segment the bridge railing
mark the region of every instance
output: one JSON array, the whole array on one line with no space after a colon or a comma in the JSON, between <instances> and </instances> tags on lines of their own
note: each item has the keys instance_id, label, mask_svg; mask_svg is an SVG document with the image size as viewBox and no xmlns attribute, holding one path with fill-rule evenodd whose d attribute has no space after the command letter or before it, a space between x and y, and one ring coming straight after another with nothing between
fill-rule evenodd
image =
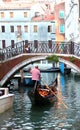
<instances>
[{"instance_id":1,"label":"bridge railing","mask_svg":"<svg viewBox=\"0 0 80 130\"><path fill-rule=\"evenodd\" d=\"M74 55L79 56L80 58L80 44L75 43L74 46Z\"/></svg>"},{"instance_id":2,"label":"bridge railing","mask_svg":"<svg viewBox=\"0 0 80 130\"><path fill-rule=\"evenodd\" d=\"M58 42L49 40L51 41L40 41L34 40L36 41L28 41L30 42L26 41L22 41L15 44L13 45L15 46L9 46L5 48L0 50L0 61L6 60L17 55L24 53L51 53L66 54L73 54L77 56L80 56L80 44L72 42L67 42L69 43L63 42ZM29 48L29 52L28 50Z\"/></svg>"}]
</instances>

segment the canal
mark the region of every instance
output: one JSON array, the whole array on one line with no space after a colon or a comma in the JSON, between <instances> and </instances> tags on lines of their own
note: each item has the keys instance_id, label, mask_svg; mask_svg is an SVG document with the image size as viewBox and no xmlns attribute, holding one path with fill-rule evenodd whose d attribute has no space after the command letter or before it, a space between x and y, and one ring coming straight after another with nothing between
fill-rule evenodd
<instances>
[{"instance_id":1,"label":"canal","mask_svg":"<svg viewBox=\"0 0 80 130\"><path fill-rule=\"evenodd\" d=\"M28 87L22 87L15 91L14 92L15 96L14 97L14 101L13 108L9 109L9 110L1 114L0 115L0 130L80 130L80 76L72 73L70 75L66 75L64 76L60 74L60 86L61 94L62 94L60 98L61 98L62 102L57 102L51 106L47 106L43 107L43 106L40 107L36 106L32 106L32 105L28 96L27 93L30 88ZM55 77L59 74L57 73L42 73L42 78L46 84L51 83L49 82L54 81ZM66 104L67 108L65 106Z\"/></svg>"}]
</instances>

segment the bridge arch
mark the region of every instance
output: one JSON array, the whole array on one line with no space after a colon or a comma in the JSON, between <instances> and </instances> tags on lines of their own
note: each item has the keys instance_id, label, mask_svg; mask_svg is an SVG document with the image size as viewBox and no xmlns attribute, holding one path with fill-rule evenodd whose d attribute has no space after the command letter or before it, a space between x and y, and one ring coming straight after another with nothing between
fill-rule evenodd
<instances>
[{"instance_id":1,"label":"bridge arch","mask_svg":"<svg viewBox=\"0 0 80 130\"><path fill-rule=\"evenodd\" d=\"M37 54L39 55L31 54L34 56L27 59L25 59L17 64L13 67L12 66L11 70L1 79L0 84L2 87L8 79L11 79L9 78L13 76L14 73L15 75L15 71L16 72L25 66L35 62L38 61L46 59L47 55L48 56L52 54L48 54L44 53L46 54ZM59 62L62 62L74 69L78 72L80 73L80 68L73 64L73 63L62 58L59 58ZM24 56L24 54L23 54L19 56L18 54L17 58L21 56ZM26 55L27 55L27 54L26 53Z\"/></svg>"},{"instance_id":2,"label":"bridge arch","mask_svg":"<svg viewBox=\"0 0 80 130\"><path fill-rule=\"evenodd\" d=\"M67 60L60 58L59 57L59 62L61 62L69 66L77 72L79 72L80 74L80 68L71 62Z\"/></svg>"},{"instance_id":3,"label":"bridge arch","mask_svg":"<svg viewBox=\"0 0 80 130\"><path fill-rule=\"evenodd\" d=\"M14 73L15 75L15 71L16 72L25 66L35 62L38 61L46 59L47 56L39 56L37 57L33 57L29 59L27 59L18 64L11 69L3 78L0 82L0 84L2 87L9 78L10 80L10 77L12 77Z\"/></svg>"}]
</instances>

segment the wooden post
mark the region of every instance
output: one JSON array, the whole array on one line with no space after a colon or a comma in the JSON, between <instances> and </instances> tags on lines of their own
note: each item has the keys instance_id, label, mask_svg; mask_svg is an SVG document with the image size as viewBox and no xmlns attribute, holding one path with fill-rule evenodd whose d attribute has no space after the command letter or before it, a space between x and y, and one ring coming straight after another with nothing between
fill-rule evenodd
<instances>
[{"instance_id":1,"label":"wooden post","mask_svg":"<svg viewBox=\"0 0 80 130\"><path fill-rule=\"evenodd\" d=\"M21 83L23 83L23 79L24 77L23 73L23 69L20 70L21 79Z\"/></svg>"}]
</instances>

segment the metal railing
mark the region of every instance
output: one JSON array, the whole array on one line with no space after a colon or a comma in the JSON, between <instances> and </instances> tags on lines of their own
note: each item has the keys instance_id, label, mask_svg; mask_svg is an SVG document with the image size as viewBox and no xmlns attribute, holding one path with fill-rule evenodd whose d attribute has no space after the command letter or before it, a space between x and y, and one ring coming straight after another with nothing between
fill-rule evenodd
<instances>
[{"instance_id":1,"label":"metal railing","mask_svg":"<svg viewBox=\"0 0 80 130\"><path fill-rule=\"evenodd\" d=\"M13 48L12 46L9 46L3 49L0 49L0 61L2 61L18 55L24 53L28 53L28 49L27 51L28 47L30 49L29 52L30 53L49 53L64 54L72 54L78 56L80 56L80 45L79 43L69 42L65 43L67 42L48 41L40 41L34 40L36 41L31 42L33 41L22 41L15 44L14 44Z\"/></svg>"}]
</instances>

